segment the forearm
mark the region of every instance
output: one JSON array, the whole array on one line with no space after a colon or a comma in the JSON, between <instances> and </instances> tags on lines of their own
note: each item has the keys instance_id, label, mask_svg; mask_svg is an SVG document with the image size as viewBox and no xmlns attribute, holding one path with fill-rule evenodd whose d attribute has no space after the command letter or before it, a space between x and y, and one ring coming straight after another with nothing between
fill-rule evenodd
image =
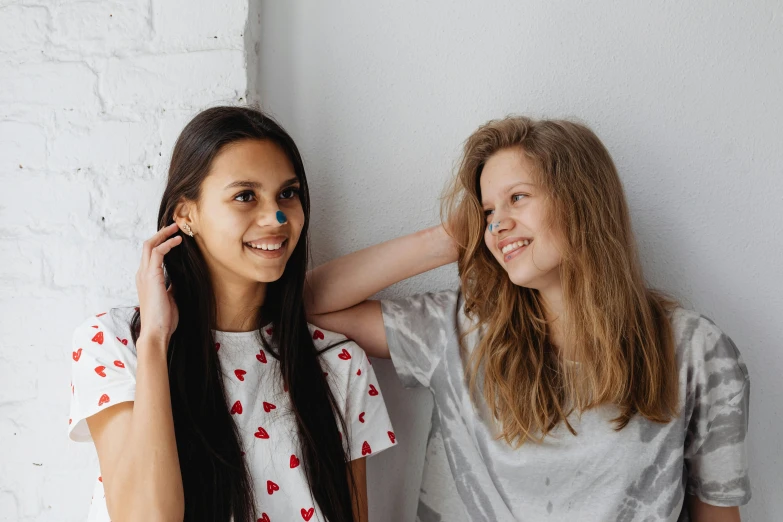
<instances>
[{"instance_id":1,"label":"forearm","mask_svg":"<svg viewBox=\"0 0 783 522\"><path fill-rule=\"evenodd\" d=\"M323 314L342 310L358 304L385 288L405 279L447 264L457 260L457 252L452 240L440 225L373 246L339 258L314 269L309 272L305 295L305 305L309 315Z\"/></svg>"},{"instance_id":2,"label":"forearm","mask_svg":"<svg viewBox=\"0 0 783 522\"><path fill-rule=\"evenodd\" d=\"M184 514L184 495L173 422L165 348L151 345L147 340L139 339L137 346L139 355L138 360L136 392L131 421L126 434L123 450L112 467L114 472L110 482L105 484L109 492L107 499L113 520L141 520L182 521Z\"/></svg>"},{"instance_id":3,"label":"forearm","mask_svg":"<svg viewBox=\"0 0 783 522\"><path fill-rule=\"evenodd\" d=\"M367 496L366 477L366 458L361 458L353 461L349 464L352 469L352 474L354 485L352 489L353 512L355 522L366 522L369 520Z\"/></svg>"}]
</instances>

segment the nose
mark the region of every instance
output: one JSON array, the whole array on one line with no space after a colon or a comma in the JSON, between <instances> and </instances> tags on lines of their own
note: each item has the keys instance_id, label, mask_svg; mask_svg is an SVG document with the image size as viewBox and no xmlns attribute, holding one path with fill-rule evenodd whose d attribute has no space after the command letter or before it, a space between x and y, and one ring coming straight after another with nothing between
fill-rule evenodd
<instances>
[{"instance_id":1,"label":"nose","mask_svg":"<svg viewBox=\"0 0 783 522\"><path fill-rule=\"evenodd\" d=\"M278 207L277 203L263 205L259 210L258 223L263 226L279 226L288 222L286 214Z\"/></svg>"},{"instance_id":2,"label":"nose","mask_svg":"<svg viewBox=\"0 0 783 522\"><path fill-rule=\"evenodd\" d=\"M494 214L488 226L488 230L492 235L497 237L503 232L511 228L512 227L510 219Z\"/></svg>"}]
</instances>

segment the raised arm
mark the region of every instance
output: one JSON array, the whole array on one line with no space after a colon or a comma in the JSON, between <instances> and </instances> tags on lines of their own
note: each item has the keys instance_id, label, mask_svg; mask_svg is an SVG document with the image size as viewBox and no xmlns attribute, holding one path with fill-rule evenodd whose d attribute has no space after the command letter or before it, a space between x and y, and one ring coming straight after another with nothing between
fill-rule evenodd
<instances>
[{"instance_id":1,"label":"raised arm","mask_svg":"<svg viewBox=\"0 0 783 522\"><path fill-rule=\"evenodd\" d=\"M135 400L113 406L91 417L87 421L98 454L109 514L114 521L148 520L165 522L182 521L184 516L184 493L176 443L170 396L166 354L169 340L178 323L178 313L171 292L166 290L162 266L164 255L181 243L182 236L168 237L177 230L175 225L163 229L144 244L142 263L136 277L141 315L141 332L136 344L137 364Z\"/></svg>"},{"instance_id":2,"label":"raised arm","mask_svg":"<svg viewBox=\"0 0 783 522\"><path fill-rule=\"evenodd\" d=\"M309 321L323 328L342 333L355 341L372 357L390 358L379 301L367 300L381 290L395 283L457 260L457 250L452 239L442 226L436 226L364 249L329 262L309 272L305 295L305 304Z\"/></svg>"}]
</instances>

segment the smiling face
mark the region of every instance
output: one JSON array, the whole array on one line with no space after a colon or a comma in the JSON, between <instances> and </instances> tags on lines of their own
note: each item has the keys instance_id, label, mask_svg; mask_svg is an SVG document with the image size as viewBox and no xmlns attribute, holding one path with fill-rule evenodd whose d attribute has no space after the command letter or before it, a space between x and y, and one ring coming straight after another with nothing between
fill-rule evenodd
<instances>
[{"instance_id":1,"label":"smiling face","mask_svg":"<svg viewBox=\"0 0 783 522\"><path fill-rule=\"evenodd\" d=\"M279 146L269 140L244 140L227 145L216 155L202 184L198 201L183 204L177 214L186 216L215 283L269 283L279 279L298 242L305 223L305 215L299 195L300 182L290 161Z\"/></svg>"},{"instance_id":2,"label":"smiling face","mask_svg":"<svg viewBox=\"0 0 783 522\"><path fill-rule=\"evenodd\" d=\"M481 201L486 217L487 227L484 234L485 245L508 274L511 281L516 285L539 290L544 290L553 285L559 285L559 267L562 260L563 238L553 230L548 219L547 196L536 182L535 167L518 148L506 148L495 153L486 161L480 177Z\"/></svg>"}]
</instances>

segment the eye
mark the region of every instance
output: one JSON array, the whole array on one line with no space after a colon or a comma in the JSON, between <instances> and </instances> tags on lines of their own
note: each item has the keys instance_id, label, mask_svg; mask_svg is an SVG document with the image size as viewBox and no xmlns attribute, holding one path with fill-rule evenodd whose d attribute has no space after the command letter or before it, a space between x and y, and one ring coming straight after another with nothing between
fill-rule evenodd
<instances>
[{"instance_id":1,"label":"eye","mask_svg":"<svg viewBox=\"0 0 783 522\"><path fill-rule=\"evenodd\" d=\"M514 194L511 199L512 199L512 202L517 202L529 196L527 194L523 194L519 193L521 194Z\"/></svg>"},{"instance_id":2,"label":"eye","mask_svg":"<svg viewBox=\"0 0 783 522\"><path fill-rule=\"evenodd\" d=\"M484 214L487 218L493 214L494 212L494 210L490 209L486 209L488 210L484 210Z\"/></svg>"},{"instance_id":3,"label":"eye","mask_svg":"<svg viewBox=\"0 0 783 522\"><path fill-rule=\"evenodd\" d=\"M300 192L299 187L289 187L284 189L280 194L281 199L291 199L299 196Z\"/></svg>"},{"instance_id":4,"label":"eye","mask_svg":"<svg viewBox=\"0 0 783 522\"><path fill-rule=\"evenodd\" d=\"M235 196L234 199L236 201L242 202L244 203L249 202L255 199L255 194L251 191L244 191Z\"/></svg>"}]
</instances>

